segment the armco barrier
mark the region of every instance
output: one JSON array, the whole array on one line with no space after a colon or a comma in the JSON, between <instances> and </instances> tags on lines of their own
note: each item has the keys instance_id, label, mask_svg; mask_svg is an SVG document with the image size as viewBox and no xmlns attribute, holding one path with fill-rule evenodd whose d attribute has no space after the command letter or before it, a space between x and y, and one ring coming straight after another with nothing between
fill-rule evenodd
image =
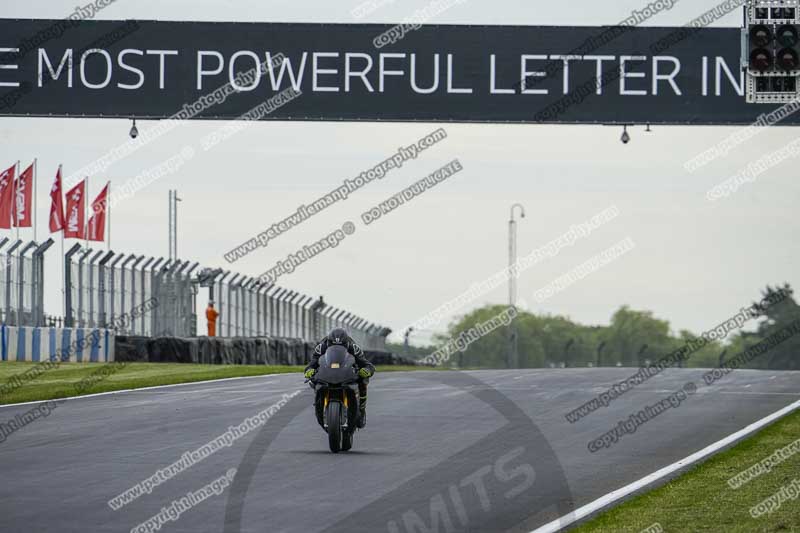
<instances>
[{"instance_id":1,"label":"armco barrier","mask_svg":"<svg viewBox=\"0 0 800 533\"><path fill-rule=\"evenodd\" d=\"M2 361L17 362L27 361L32 362L60 360L64 362L110 362L115 360L115 338L113 330L103 329L38 327L18 327L2 325L0 329L0 350Z\"/></svg>"},{"instance_id":2,"label":"armco barrier","mask_svg":"<svg viewBox=\"0 0 800 533\"><path fill-rule=\"evenodd\" d=\"M263 337L196 337L189 338L167 337L117 336L115 349L117 361L140 362L156 362L221 364L305 365L310 359L315 345L298 339ZM405 364L414 365L413 361L386 352L366 350L365 354L369 360L376 364L391 365Z\"/></svg>"}]
</instances>

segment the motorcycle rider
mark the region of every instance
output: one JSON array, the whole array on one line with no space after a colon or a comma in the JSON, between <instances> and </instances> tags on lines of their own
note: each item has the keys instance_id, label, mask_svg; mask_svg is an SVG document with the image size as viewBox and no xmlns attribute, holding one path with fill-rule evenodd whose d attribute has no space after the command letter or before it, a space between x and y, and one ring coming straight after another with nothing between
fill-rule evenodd
<instances>
[{"instance_id":1,"label":"motorcycle rider","mask_svg":"<svg viewBox=\"0 0 800 533\"><path fill-rule=\"evenodd\" d=\"M312 355L311 361L307 366L304 374L306 379L311 379L316 373L319 366L319 359L326 351L331 346L337 345L344 346L351 355L355 358L358 369L359 404L361 415L358 427L363 428L366 422L366 414L367 388L368 380L375 372L375 367L367 360L361 347L356 343L352 339L343 328L335 328L317 344Z\"/></svg>"}]
</instances>

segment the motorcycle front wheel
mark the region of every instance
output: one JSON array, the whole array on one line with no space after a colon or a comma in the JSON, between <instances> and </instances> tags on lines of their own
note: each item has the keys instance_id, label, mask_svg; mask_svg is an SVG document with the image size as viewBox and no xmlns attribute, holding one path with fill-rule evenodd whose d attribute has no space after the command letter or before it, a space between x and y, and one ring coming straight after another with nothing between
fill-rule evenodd
<instances>
[{"instance_id":1,"label":"motorcycle front wheel","mask_svg":"<svg viewBox=\"0 0 800 533\"><path fill-rule=\"evenodd\" d=\"M343 432L341 451L347 451L351 449L353 444L353 433L349 429Z\"/></svg>"},{"instance_id":2,"label":"motorcycle front wheel","mask_svg":"<svg viewBox=\"0 0 800 533\"><path fill-rule=\"evenodd\" d=\"M330 402L327 407L327 411L326 416L328 428L327 427L330 452L337 453L342 450L343 440L343 433L341 425L341 404L337 402Z\"/></svg>"}]
</instances>

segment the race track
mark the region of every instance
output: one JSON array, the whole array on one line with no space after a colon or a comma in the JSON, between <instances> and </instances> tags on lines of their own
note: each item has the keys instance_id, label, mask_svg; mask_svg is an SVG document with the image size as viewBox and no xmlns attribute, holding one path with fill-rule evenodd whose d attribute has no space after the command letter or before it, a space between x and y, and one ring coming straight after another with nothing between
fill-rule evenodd
<instances>
[{"instance_id":1,"label":"race track","mask_svg":"<svg viewBox=\"0 0 800 533\"><path fill-rule=\"evenodd\" d=\"M0 531L127 532L143 523L177 499L223 476L231 467L238 470L231 486L150 531L184 532L447 531L528 531L694 452L800 399L800 372L736 371L710 386L703 384L702 370L669 369L583 419L571 424L563 416L613 383L636 372L629 368L507 371L382 373L370 385L368 427L356 435L353 452L332 455L311 411L312 394L299 375L280 375L137 391L65 401L48 415L21 428L0 444ZM297 390L301 391L261 426L115 511L107 501L264 409ZM587 444L636 412L692 382L697 392L608 447L590 453ZM0 408L0 423L37 406L32 404Z\"/></svg>"}]
</instances>

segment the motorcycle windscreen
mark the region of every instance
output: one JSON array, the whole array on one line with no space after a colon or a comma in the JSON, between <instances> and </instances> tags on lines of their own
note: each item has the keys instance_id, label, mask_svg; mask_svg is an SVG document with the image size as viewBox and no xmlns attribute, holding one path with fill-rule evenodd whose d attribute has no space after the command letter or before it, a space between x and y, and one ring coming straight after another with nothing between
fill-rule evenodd
<instances>
[{"instance_id":1,"label":"motorcycle windscreen","mask_svg":"<svg viewBox=\"0 0 800 533\"><path fill-rule=\"evenodd\" d=\"M339 384L349 382L357 379L355 364L355 359L352 355L348 353L346 348L342 346L332 346L326 350L326 352L319 360L319 368L315 379L331 384Z\"/></svg>"}]
</instances>

